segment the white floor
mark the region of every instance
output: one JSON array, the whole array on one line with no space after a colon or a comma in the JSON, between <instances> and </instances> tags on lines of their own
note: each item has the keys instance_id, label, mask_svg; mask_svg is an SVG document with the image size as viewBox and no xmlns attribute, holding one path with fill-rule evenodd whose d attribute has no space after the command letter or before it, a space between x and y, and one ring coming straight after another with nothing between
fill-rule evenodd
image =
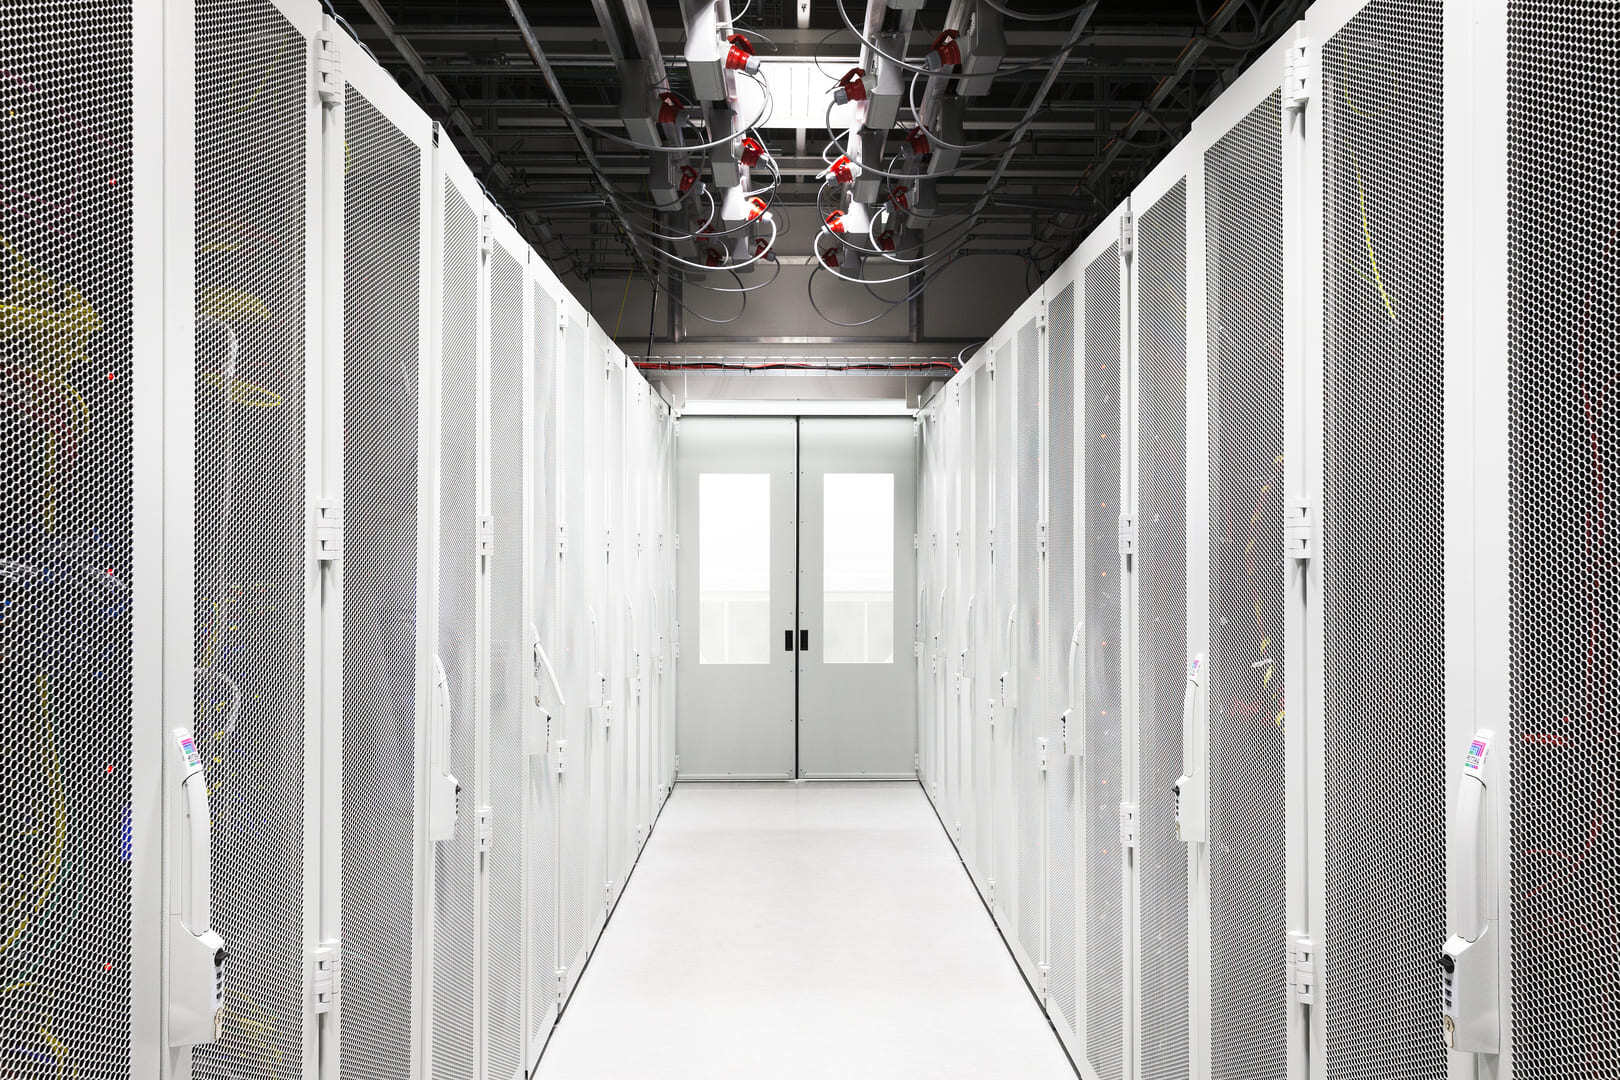
<instances>
[{"instance_id":1,"label":"white floor","mask_svg":"<svg viewBox=\"0 0 1620 1080\"><path fill-rule=\"evenodd\" d=\"M690 784L678 785L541 1063L537 1080L623 1078L897 1078L994 1077L1072 1080L1073 1072L916 783Z\"/></svg>"}]
</instances>

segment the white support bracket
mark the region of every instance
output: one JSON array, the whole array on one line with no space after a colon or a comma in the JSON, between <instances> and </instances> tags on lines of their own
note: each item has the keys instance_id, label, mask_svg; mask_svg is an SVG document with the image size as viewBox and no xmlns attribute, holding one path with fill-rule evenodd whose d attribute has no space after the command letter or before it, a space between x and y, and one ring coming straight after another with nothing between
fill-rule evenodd
<instances>
[{"instance_id":1,"label":"white support bracket","mask_svg":"<svg viewBox=\"0 0 1620 1080\"><path fill-rule=\"evenodd\" d=\"M319 99L324 107L341 107L345 101L345 84L341 62L341 49L338 37L328 19L317 34L314 43L316 54L316 82Z\"/></svg>"},{"instance_id":2,"label":"white support bracket","mask_svg":"<svg viewBox=\"0 0 1620 1080\"><path fill-rule=\"evenodd\" d=\"M341 943L336 939L324 939L311 952L311 1009L317 1015L331 1013L338 1002L341 988Z\"/></svg>"},{"instance_id":3,"label":"white support bracket","mask_svg":"<svg viewBox=\"0 0 1620 1080\"><path fill-rule=\"evenodd\" d=\"M1296 1004L1309 1006L1314 1005L1315 971L1316 950L1311 938L1299 931L1289 931L1287 945L1288 952L1287 977L1289 999Z\"/></svg>"},{"instance_id":4,"label":"white support bracket","mask_svg":"<svg viewBox=\"0 0 1620 1080\"><path fill-rule=\"evenodd\" d=\"M343 510L341 500L334 498L322 498L317 503L315 528L317 557L322 562L341 560L343 552Z\"/></svg>"},{"instance_id":5,"label":"white support bracket","mask_svg":"<svg viewBox=\"0 0 1620 1080\"><path fill-rule=\"evenodd\" d=\"M1286 113L1296 113L1304 110L1312 97L1315 83L1314 56L1309 40L1302 37L1291 43L1286 54L1282 99L1283 108Z\"/></svg>"},{"instance_id":6,"label":"white support bracket","mask_svg":"<svg viewBox=\"0 0 1620 1080\"><path fill-rule=\"evenodd\" d=\"M1315 523L1309 502L1302 497L1289 500L1285 506L1285 543L1289 560L1303 562L1312 559L1315 553Z\"/></svg>"},{"instance_id":7,"label":"white support bracket","mask_svg":"<svg viewBox=\"0 0 1620 1080\"><path fill-rule=\"evenodd\" d=\"M491 850L493 829L493 814L492 807L487 805L476 808L476 851L480 854L486 854Z\"/></svg>"},{"instance_id":8,"label":"white support bracket","mask_svg":"<svg viewBox=\"0 0 1620 1080\"><path fill-rule=\"evenodd\" d=\"M1121 846L1127 850L1134 850L1137 844L1138 832L1138 805L1133 802L1120 802L1119 807L1119 834Z\"/></svg>"}]
</instances>

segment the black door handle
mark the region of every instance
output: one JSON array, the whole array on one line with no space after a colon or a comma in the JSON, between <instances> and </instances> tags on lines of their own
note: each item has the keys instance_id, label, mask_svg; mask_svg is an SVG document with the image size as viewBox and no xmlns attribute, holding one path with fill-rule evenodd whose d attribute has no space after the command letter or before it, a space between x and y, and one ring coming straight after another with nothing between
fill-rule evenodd
<instances>
[{"instance_id":1,"label":"black door handle","mask_svg":"<svg viewBox=\"0 0 1620 1080\"><path fill-rule=\"evenodd\" d=\"M799 651L808 651L809 647L809 634L807 629L801 629L799 632Z\"/></svg>"},{"instance_id":2,"label":"black door handle","mask_svg":"<svg viewBox=\"0 0 1620 1080\"><path fill-rule=\"evenodd\" d=\"M784 631L784 649L789 652L793 652L793 630L790 628Z\"/></svg>"}]
</instances>

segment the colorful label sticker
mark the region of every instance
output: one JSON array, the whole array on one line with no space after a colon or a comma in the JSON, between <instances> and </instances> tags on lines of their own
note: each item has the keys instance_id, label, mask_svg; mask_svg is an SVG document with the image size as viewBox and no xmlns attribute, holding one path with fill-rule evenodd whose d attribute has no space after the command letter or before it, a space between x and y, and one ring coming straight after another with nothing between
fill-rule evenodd
<instances>
[{"instance_id":1,"label":"colorful label sticker","mask_svg":"<svg viewBox=\"0 0 1620 1080\"><path fill-rule=\"evenodd\" d=\"M200 757L194 739L188 732L177 732L178 743L187 768L187 775L202 769Z\"/></svg>"},{"instance_id":2,"label":"colorful label sticker","mask_svg":"<svg viewBox=\"0 0 1620 1080\"><path fill-rule=\"evenodd\" d=\"M1465 769L1472 771L1479 772L1482 768L1489 749L1489 740L1476 736L1471 742L1464 764Z\"/></svg>"}]
</instances>

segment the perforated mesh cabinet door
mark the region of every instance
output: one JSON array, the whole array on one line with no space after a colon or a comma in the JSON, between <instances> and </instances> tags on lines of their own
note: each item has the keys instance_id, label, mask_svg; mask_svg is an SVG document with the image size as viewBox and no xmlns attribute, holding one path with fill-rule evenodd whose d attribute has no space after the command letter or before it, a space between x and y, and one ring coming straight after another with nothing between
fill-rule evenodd
<instances>
[{"instance_id":1,"label":"perforated mesh cabinet door","mask_svg":"<svg viewBox=\"0 0 1620 1080\"><path fill-rule=\"evenodd\" d=\"M1442 258L1441 0L1375 0L1324 43L1320 61L1324 163L1322 543L1323 673L1324 876L1326 888L1322 951L1327 1076L1420 1079L1446 1075L1446 1053L1436 1034L1435 971L1425 960L1445 936L1445 783Z\"/></svg>"},{"instance_id":2,"label":"perforated mesh cabinet door","mask_svg":"<svg viewBox=\"0 0 1620 1080\"><path fill-rule=\"evenodd\" d=\"M627 822L628 784L628 749L631 706L625 684L625 646L624 589L631 542L624 515L624 379L622 366L605 355L600 354L603 422L598 430L603 498L603 561L596 609L604 621L602 669L607 675L612 708L611 722L604 730L604 819L603 887L614 892L623 881L628 859L630 827Z\"/></svg>"},{"instance_id":3,"label":"perforated mesh cabinet door","mask_svg":"<svg viewBox=\"0 0 1620 1080\"><path fill-rule=\"evenodd\" d=\"M590 943L604 913L605 886L608 879L607 839L608 817L609 752L607 719L610 611L606 610L606 486L602 474L604 456L604 364L600 333L591 326L585 335L580 366L583 392L583 447L574 477L580 481L585 512L580 550L584 591L581 614L586 636L587 701L591 703L580 773L587 785L587 815L583 831L586 873L583 897L583 941Z\"/></svg>"},{"instance_id":4,"label":"perforated mesh cabinet door","mask_svg":"<svg viewBox=\"0 0 1620 1080\"><path fill-rule=\"evenodd\" d=\"M1083 449L1085 487L1083 587L1085 618L1084 796L1087 808L1085 827L1085 1057L1101 1080L1123 1080L1123 887L1118 815L1122 794L1122 619L1118 522L1121 481L1120 326L1120 263L1117 243L1086 266Z\"/></svg>"},{"instance_id":5,"label":"perforated mesh cabinet door","mask_svg":"<svg viewBox=\"0 0 1620 1080\"><path fill-rule=\"evenodd\" d=\"M996 653L996 680L1007 679L1003 701L996 709L993 753L996 771L993 828L1000 842L995 847L992 908L1005 932L1016 939L1016 905L1018 847L1016 758L1018 733L1015 712L1004 703L1016 703L1016 668L1018 640L1008 633L1018 612L1016 567L1017 547L1015 509L1018 470L1017 349L1010 341L993 354L996 407L994 467L995 471L994 568L998 616L991 629Z\"/></svg>"},{"instance_id":6,"label":"perforated mesh cabinet door","mask_svg":"<svg viewBox=\"0 0 1620 1080\"><path fill-rule=\"evenodd\" d=\"M0 303L0 596L0 706L5 715L0 801L3 906L0 933L0 1075L108 1080L129 1076L131 988L131 816L132 388L132 7L126 2L8 4L0 17Z\"/></svg>"},{"instance_id":7,"label":"perforated mesh cabinet door","mask_svg":"<svg viewBox=\"0 0 1620 1080\"><path fill-rule=\"evenodd\" d=\"M997 676L995 634L998 624L992 532L994 519L994 426L995 382L986 368L981 367L973 377L974 409L974 515L975 556L974 641L979 644L974 653L974 686L971 693L974 712L973 758L977 766L974 775L975 848L970 860L981 883L994 874L994 852L997 822L994 815L995 768L992 696Z\"/></svg>"},{"instance_id":8,"label":"perforated mesh cabinet door","mask_svg":"<svg viewBox=\"0 0 1620 1080\"><path fill-rule=\"evenodd\" d=\"M443 180L440 317L438 618L437 651L449 689L449 770L462 783L461 818L452 839L436 844L432 1018L432 1071L440 1080L473 1075L477 1016L474 953L477 826L472 813L476 768L476 665L475 650L477 554L477 389L479 374L479 219L454 182Z\"/></svg>"},{"instance_id":9,"label":"perforated mesh cabinet door","mask_svg":"<svg viewBox=\"0 0 1620 1080\"><path fill-rule=\"evenodd\" d=\"M344 488L346 544L343 589L343 704L342 937L347 964L342 1001L344 1023L340 1071L345 1080L389 1080L410 1075L412 1059L416 924L416 853L418 685L421 319L422 151L351 85L346 94L345 134L348 156L344 182Z\"/></svg>"},{"instance_id":10,"label":"perforated mesh cabinet door","mask_svg":"<svg viewBox=\"0 0 1620 1080\"><path fill-rule=\"evenodd\" d=\"M1614 676L1617 665L1617 564L1609 495L1620 452L1613 404L1620 336L1616 251L1620 206L1614 115L1620 96L1620 5L1562 0L1510 0L1508 7L1508 268L1510 691L1511 1075L1519 1080L1620 1075L1620 923L1615 896L1620 864L1615 825L1620 773L1613 750L1620 723Z\"/></svg>"},{"instance_id":11,"label":"perforated mesh cabinet door","mask_svg":"<svg viewBox=\"0 0 1620 1080\"><path fill-rule=\"evenodd\" d=\"M1045 734L1041 644L1044 598L1042 592L1042 554L1039 531L1042 478L1042 335L1033 316L1018 330L1017 428L1016 455L1017 499L1017 668L1019 684L1012 755L1015 784L1015 824L1017 840L1017 935L1030 964L1044 964L1044 841L1045 803L1044 780L1037 755L1037 739Z\"/></svg>"},{"instance_id":12,"label":"perforated mesh cabinet door","mask_svg":"<svg viewBox=\"0 0 1620 1080\"><path fill-rule=\"evenodd\" d=\"M302 1071L305 1037L305 586L309 559L306 534L306 143L310 121L307 90L309 42L270 2L205 0L196 7L195 504L195 732L208 778L213 842L213 927L228 944L222 1039L193 1051L194 1076L214 1080L244 1076L290 1078Z\"/></svg>"},{"instance_id":13,"label":"perforated mesh cabinet door","mask_svg":"<svg viewBox=\"0 0 1620 1080\"><path fill-rule=\"evenodd\" d=\"M1137 559L1137 817L1138 921L1141 1075L1168 1079L1189 1076L1188 853L1177 832L1173 791L1183 765L1183 697L1187 667L1187 412L1187 182L1182 178L1141 215L1138 222L1136 396L1138 554Z\"/></svg>"},{"instance_id":14,"label":"perforated mesh cabinet door","mask_svg":"<svg viewBox=\"0 0 1620 1080\"><path fill-rule=\"evenodd\" d=\"M957 741L952 751L957 771L956 815L958 848L962 858L970 860L975 846L973 737L976 713L973 694L974 608L976 553L983 539L973 531L973 376L960 380L956 390L959 399L953 432L955 476L958 492L955 547L957 582L956 641L952 661L956 675L952 689L957 711Z\"/></svg>"},{"instance_id":15,"label":"perforated mesh cabinet door","mask_svg":"<svg viewBox=\"0 0 1620 1080\"><path fill-rule=\"evenodd\" d=\"M565 726L567 746L561 753L559 783L560 834L559 838L560 912L558 967L576 976L585 941L589 839L589 710L586 704L590 674L589 639L584 568L593 558L585 529L588 469L575 465L557 472L562 486L566 546L559 563L562 598L561 636L565 694L569 695ZM564 352L558 372L561 405L562 463L585 462L585 327L570 315L564 338Z\"/></svg>"},{"instance_id":16,"label":"perforated mesh cabinet door","mask_svg":"<svg viewBox=\"0 0 1620 1080\"><path fill-rule=\"evenodd\" d=\"M531 654L523 604L524 496L527 473L524 446L525 337L523 293L526 271L502 243L496 243L488 259L489 351L489 510L493 542L487 562L489 595L489 784L487 796L492 813L490 847L484 861L487 877L486 946L487 1056L489 1076L507 1078L526 1066L521 942L524 928L523 861L525 848L524 781L527 760L524 751L525 719L533 704Z\"/></svg>"},{"instance_id":17,"label":"perforated mesh cabinet door","mask_svg":"<svg viewBox=\"0 0 1620 1080\"><path fill-rule=\"evenodd\" d=\"M1284 396L1283 207L1280 94L1272 93L1215 143L1205 154L1207 332L1209 363L1209 548L1208 763L1211 1076L1217 1080L1280 1080L1287 1071L1287 996L1275 962L1286 933L1286 767L1284 721L1284 595L1283 506Z\"/></svg>"},{"instance_id":18,"label":"perforated mesh cabinet door","mask_svg":"<svg viewBox=\"0 0 1620 1080\"><path fill-rule=\"evenodd\" d=\"M557 628L556 467L556 426L555 390L558 361L557 306L546 290L535 283L533 287L534 352L533 399L533 442L536 473L531 482L535 508L531 541L533 569L531 605L540 642L554 666L560 659ZM551 715L547 758L531 762L529 770L526 832L527 911L530 944L528 1000L529 1058L536 1054L554 1005L556 957L558 792L555 779L556 741L563 737L564 715ZM559 704L542 693L548 711Z\"/></svg>"},{"instance_id":19,"label":"perforated mesh cabinet door","mask_svg":"<svg viewBox=\"0 0 1620 1080\"><path fill-rule=\"evenodd\" d=\"M1053 722L1075 704L1070 696L1076 681L1069 667L1072 638L1078 623L1075 583L1076 556L1075 351L1075 283L1069 282L1048 305L1046 509L1047 525L1047 717ZM1047 781L1048 1006L1060 1015L1072 1034L1076 1023L1075 823L1076 775L1074 765L1059 743L1060 732L1052 730ZM1080 730L1080 712L1070 718L1076 738Z\"/></svg>"}]
</instances>

